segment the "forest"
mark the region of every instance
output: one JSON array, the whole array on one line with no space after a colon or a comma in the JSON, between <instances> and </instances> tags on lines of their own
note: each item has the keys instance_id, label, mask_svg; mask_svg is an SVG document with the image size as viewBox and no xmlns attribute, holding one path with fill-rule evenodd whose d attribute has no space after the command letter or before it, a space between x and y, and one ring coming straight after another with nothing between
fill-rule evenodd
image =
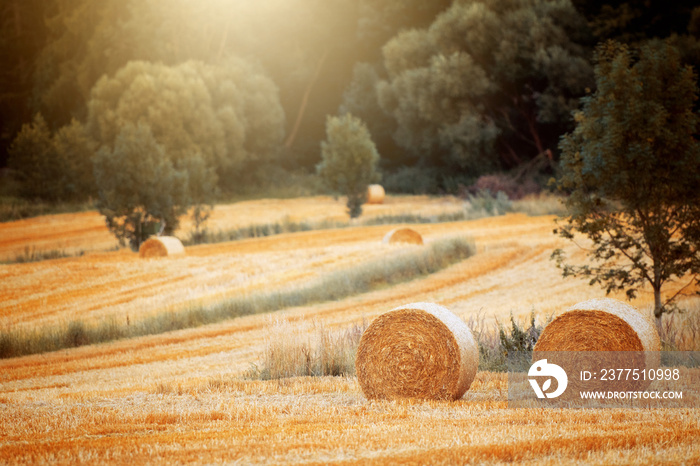
<instances>
[{"instance_id":1,"label":"forest","mask_svg":"<svg viewBox=\"0 0 700 466\"><path fill-rule=\"evenodd\" d=\"M51 202L97 199L99 187L118 182L118 173L133 165L156 191L182 186L173 196L196 205L255 186L270 186L285 182L291 173L315 173L328 117L350 113L365 124L377 149L383 186L395 193L455 193L474 186L503 188L511 194L544 186L559 171L560 137L574 128L573 112L579 108L581 99L595 91L595 47L611 39L635 51L646 43L662 40L677 50L683 65L700 65L700 9L695 2L613 1L600 4L574 0L273 0L250 2L238 0L103 0L9 0L0 5L1 102L0 163L2 170L2 195ZM135 166L124 154L129 143L138 147Z\"/></svg>"}]
</instances>

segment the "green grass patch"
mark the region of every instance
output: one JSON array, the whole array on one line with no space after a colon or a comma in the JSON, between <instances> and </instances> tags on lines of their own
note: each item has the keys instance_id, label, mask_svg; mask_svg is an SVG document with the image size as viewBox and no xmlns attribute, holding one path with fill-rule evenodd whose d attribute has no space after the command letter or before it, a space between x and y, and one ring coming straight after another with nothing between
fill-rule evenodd
<instances>
[{"instance_id":1,"label":"green grass patch","mask_svg":"<svg viewBox=\"0 0 700 466\"><path fill-rule=\"evenodd\" d=\"M75 321L62 325L30 330L8 330L0 332L0 358L6 358L46 352L127 338L164 333L218 322L250 314L267 313L286 308L342 299L350 296L375 290L436 272L475 254L475 246L471 239L462 237L440 239L425 246L408 248L389 257L333 272L297 287L255 293L228 299L214 305L189 307L182 310L162 312L137 321L118 322L115 318L98 324Z\"/></svg>"}]
</instances>

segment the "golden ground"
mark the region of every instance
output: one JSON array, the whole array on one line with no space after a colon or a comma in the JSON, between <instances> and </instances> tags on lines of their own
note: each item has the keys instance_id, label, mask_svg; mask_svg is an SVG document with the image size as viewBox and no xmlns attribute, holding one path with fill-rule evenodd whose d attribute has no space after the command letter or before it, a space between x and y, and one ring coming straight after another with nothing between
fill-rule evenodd
<instances>
[{"instance_id":1,"label":"golden ground","mask_svg":"<svg viewBox=\"0 0 700 466\"><path fill-rule=\"evenodd\" d=\"M516 410L506 408L507 377L481 371L468 393L458 402L367 402L354 378L301 378L271 382L243 381L239 376L259 358L269 331L270 315L253 315L194 329L0 361L0 463L213 463L338 463L419 464L499 462L624 464L699 463L700 453L696 440L700 431L699 409L641 410ZM137 254L124 251L92 253L79 258L0 266L0 328L54 324L77 318L98 320L108 316L135 317L197 301L211 301L257 289L293 286L332 270L394 254L397 247L381 244L382 235L396 224L299 233L188 248L186 257L139 261ZM576 279L564 280L548 258L553 248L564 246L571 255L583 254L552 235L553 217L528 217L520 214L463 222L412 226L429 242L459 233L473 237L479 252L467 260L425 278L337 301L277 311L273 316L295 322L315 321L329 327L343 328L409 302L426 301L442 303L464 319L526 317L533 309L539 318L559 312L580 301L604 294ZM250 213L236 217L238 222L263 223L286 217L342 214L344 207L328 197L291 201L282 209L275 200L243 203ZM41 233L42 219L0 225L19 239L24 224L29 238L51 237L55 243L75 244L84 249L100 249L103 242L95 237L90 212L73 217L73 229L44 225L49 231ZM459 205L453 200L403 198L382 208L423 210L427 214ZM632 304L645 309L652 300L647 292ZM0 230L0 251L9 242Z\"/></svg>"}]
</instances>

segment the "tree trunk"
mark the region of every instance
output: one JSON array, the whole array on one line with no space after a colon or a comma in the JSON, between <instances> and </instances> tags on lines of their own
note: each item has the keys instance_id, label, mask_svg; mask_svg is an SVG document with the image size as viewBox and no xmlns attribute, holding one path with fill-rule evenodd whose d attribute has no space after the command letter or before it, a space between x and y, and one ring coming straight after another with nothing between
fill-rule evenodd
<instances>
[{"instance_id":1,"label":"tree trunk","mask_svg":"<svg viewBox=\"0 0 700 466\"><path fill-rule=\"evenodd\" d=\"M664 312L664 308L661 301L661 288L654 286L654 313L657 330L660 334L662 327L662 322L661 320Z\"/></svg>"}]
</instances>

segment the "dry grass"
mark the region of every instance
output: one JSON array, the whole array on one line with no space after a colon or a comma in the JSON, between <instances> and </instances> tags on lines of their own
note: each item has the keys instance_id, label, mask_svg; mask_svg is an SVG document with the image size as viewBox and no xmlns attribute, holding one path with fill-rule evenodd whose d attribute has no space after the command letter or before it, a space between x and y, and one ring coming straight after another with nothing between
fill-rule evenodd
<instances>
[{"instance_id":1,"label":"dry grass","mask_svg":"<svg viewBox=\"0 0 700 466\"><path fill-rule=\"evenodd\" d=\"M266 381L241 380L241 376L263 355L270 335L267 315L252 315L237 319L168 333L0 361L0 463L24 464L57 463L268 463L453 464L458 463L605 464L699 464L700 409L647 410L516 410L506 408L507 375L480 371L465 396L456 402L367 401L354 377L289 378ZM0 266L1 328L67 321L74 315L99 320L111 315L134 318L138 310L178 305L182 302L215 302L224 297L260 290L268 283L293 287L318 275L383 257L377 246L386 227L365 227L298 234L189 248L188 256L166 261L139 261L133 253L117 252L33 263ZM423 278L330 302L286 308L276 316L292 323L313 322L332 333L383 313L403 303L424 301L441 303L465 320L481 312L487 327L512 315L521 323L536 308L538 319L559 314L575 303L600 296L600 291L575 280L563 280L548 258L553 247L568 247L551 234L552 218L509 215L466 222L420 225L427 242L458 233L473 236L479 252L471 258ZM36 221L14 231L20 252L26 245L20 238L45 238L46 243L66 241L71 236L54 223ZM647 289L632 305L646 310L654 298ZM78 241L73 246L89 251L95 244ZM686 345L692 345L692 332L684 327ZM265 211L261 203L247 205ZM2 230L0 243L9 244ZM292 209L278 215L296 215ZM569 255L582 254L572 247ZM293 206L271 202L270 206Z\"/></svg>"},{"instance_id":2,"label":"dry grass","mask_svg":"<svg viewBox=\"0 0 700 466\"><path fill-rule=\"evenodd\" d=\"M264 350L260 362L252 364L251 368L244 374L244 378L264 380L277 379L301 376L351 376L355 374L355 359L360 338L367 326L366 322L359 323L343 329L334 331L316 321L303 321L299 323L292 323L285 319L271 319L267 327Z\"/></svg>"}]
</instances>

